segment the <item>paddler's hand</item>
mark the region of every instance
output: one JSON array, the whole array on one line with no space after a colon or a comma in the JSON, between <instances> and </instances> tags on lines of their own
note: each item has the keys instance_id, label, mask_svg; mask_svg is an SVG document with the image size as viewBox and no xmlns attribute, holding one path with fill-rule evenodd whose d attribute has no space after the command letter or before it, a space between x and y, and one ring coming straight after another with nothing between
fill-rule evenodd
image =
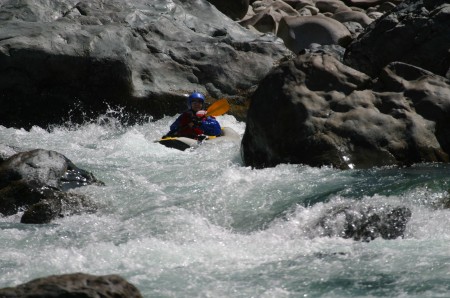
<instances>
[{"instance_id":1,"label":"paddler's hand","mask_svg":"<svg viewBox=\"0 0 450 298\"><path fill-rule=\"evenodd\" d=\"M199 118L202 118L206 116L207 112L208 111L202 110L200 110L196 112L196 116Z\"/></svg>"}]
</instances>

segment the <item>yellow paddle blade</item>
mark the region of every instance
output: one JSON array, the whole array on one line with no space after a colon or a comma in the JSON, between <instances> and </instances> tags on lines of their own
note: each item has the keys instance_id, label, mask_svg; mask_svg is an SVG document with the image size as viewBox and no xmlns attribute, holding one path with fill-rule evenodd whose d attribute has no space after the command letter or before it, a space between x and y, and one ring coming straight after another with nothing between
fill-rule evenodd
<instances>
[{"instance_id":1,"label":"yellow paddle blade","mask_svg":"<svg viewBox=\"0 0 450 298\"><path fill-rule=\"evenodd\" d=\"M210 116L218 116L222 115L228 111L230 107L228 101L224 98L213 103L207 110L207 115Z\"/></svg>"}]
</instances>

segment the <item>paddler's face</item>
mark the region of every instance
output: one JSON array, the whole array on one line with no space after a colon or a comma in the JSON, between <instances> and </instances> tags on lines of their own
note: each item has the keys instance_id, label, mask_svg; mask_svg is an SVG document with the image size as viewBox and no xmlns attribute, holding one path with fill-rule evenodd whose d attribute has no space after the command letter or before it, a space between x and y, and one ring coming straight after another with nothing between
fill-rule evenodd
<instances>
[{"instance_id":1,"label":"paddler's face","mask_svg":"<svg viewBox=\"0 0 450 298\"><path fill-rule=\"evenodd\" d=\"M202 109L202 101L197 99L192 99L191 104L191 109L196 112Z\"/></svg>"}]
</instances>

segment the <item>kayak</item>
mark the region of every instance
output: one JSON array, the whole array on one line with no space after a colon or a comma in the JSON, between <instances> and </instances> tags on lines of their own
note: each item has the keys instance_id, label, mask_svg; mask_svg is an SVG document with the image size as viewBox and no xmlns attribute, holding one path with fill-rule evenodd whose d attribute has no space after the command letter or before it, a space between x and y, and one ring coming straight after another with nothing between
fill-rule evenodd
<instances>
[{"instance_id":1,"label":"kayak","mask_svg":"<svg viewBox=\"0 0 450 298\"><path fill-rule=\"evenodd\" d=\"M167 147L177 149L183 151L189 148L196 148L203 144L208 143L215 143L220 141L224 141L239 142L240 140L240 135L235 131L231 128L227 127L223 127L221 136L208 136L203 140L198 140L190 138L184 137L164 137L154 142L159 143Z\"/></svg>"}]
</instances>

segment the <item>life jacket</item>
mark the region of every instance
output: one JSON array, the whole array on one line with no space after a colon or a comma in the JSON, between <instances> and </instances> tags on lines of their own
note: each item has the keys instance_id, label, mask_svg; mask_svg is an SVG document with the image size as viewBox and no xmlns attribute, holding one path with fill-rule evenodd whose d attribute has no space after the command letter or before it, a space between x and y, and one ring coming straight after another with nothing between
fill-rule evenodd
<instances>
[{"instance_id":1,"label":"life jacket","mask_svg":"<svg viewBox=\"0 0 450 298\"><path fill-rule=\"evenodd\" d=\"M170 131L168 135L179 136L187 137L197 139L198 135L202 135L203 134L211 136L220 136L222 132L221 131L221 126L215 118L211 116L207 116L202 118L198 118L195 114L193 110L188 110L181 114L170 127ZM192 128L187 124L191 123L191 122L195 124Z\"/></svg>"},{"instance_id":2,"label":"life jacket","mask_svg":"<svg viewBox=\"0 0 450 298\"><path fill-rule=\"evenodd\" d=\"M222 133L221 127L219 123L215 118L211 116L208 116L203 118L202 117L200 127L205 135L214 136L220 136Z\"/></svg>"}]
</instances>

